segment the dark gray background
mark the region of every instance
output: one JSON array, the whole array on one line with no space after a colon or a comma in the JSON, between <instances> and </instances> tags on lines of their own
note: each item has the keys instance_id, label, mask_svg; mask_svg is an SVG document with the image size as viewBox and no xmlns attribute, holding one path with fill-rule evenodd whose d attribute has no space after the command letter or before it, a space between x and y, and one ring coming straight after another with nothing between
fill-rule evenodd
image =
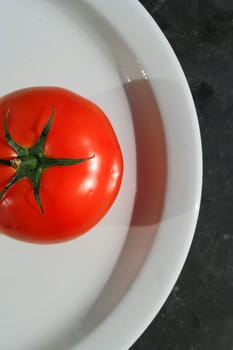
<instances>
[{"instance_id":1,"label":"dark gray background","mask_svg":"<svg viewBox=\"0 0 233 350\"><path fill-rule=\"evenodd\" d=\"M152 15L168 39L180 61L191 88L197 109L203 144L204 171L203 194L199 220L195 236L190 253L179 279L168 300L154 321L136 343L132 346L131 350L233 350L233 199L233 49L233 0L140 0Z\"/></svg>"}]
</instances>

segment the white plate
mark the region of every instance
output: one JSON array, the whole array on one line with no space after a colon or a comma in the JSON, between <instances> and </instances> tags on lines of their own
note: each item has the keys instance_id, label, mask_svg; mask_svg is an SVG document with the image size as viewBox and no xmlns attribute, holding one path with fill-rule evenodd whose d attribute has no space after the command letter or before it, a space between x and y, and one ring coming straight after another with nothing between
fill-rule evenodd
<instances>
[{"instance_id":1,"label":"white plate","mask_svg":"<svg viewBox=\"0 0 233 350\"><path fill-rule=\"evenodd\" d=\"M125 168L123 182L119 196L109 212L97 226L85 236L65 244L45 246L22 243L1 235L0 242L0 348L6 350L22 350L109 349L113 350L126 349L137 339L156 315L168 296L181 270L191 243L197 219L201 194L202 172L201 146L198 123L191 95L182 71L174 54L158 27L140 4L133 0L121 1L95 0L0 0L0 37L1 95L22 87L36 85L57 85L73 90L95 101L108 115L116 131L124 154Z\"/></svg>"}]
</instances>

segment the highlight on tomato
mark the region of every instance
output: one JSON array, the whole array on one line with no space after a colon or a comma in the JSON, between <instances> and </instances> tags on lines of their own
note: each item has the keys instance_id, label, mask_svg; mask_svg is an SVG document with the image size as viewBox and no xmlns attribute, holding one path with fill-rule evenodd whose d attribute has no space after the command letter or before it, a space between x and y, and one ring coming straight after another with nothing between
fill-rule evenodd
<instances>
[{"instance_id":1,"label":"highlight on tomato","mask_svg":"<svg viewBox=\"0 0 233 350\"><path fill-rule=\"evenodd\" d=\"M0 232L19 240L36 243L57 243L73 239L88 231L100 221L112 205L119 191L123 173L123 158L119 143L110 122L102 110L92 102L66 89L55 87L34 87L20 90L10 93L0 98Z\"/></svg>"}]
</instances>

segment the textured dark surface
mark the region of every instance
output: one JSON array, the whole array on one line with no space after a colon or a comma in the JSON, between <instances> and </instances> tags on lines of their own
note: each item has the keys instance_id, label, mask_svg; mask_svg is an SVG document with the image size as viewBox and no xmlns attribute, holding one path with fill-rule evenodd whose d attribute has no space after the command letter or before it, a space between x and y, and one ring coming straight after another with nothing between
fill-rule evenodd
<instances>
[{"instance_id":1,"label":"textured dark surface","mask_svg":"<svg viewBox=\"0 0 233 350\"><path fill-rule=\"evenodd\" d=\"M199 220L195 236L190 253L179 279L169 298L154 321L136 343L132 346L131 350L233 350L233 0L140 0L155 19L171 44L179 59L190 85L197 108L203 144L204 172L203 194Z\"/></svg>"}]
</instances>

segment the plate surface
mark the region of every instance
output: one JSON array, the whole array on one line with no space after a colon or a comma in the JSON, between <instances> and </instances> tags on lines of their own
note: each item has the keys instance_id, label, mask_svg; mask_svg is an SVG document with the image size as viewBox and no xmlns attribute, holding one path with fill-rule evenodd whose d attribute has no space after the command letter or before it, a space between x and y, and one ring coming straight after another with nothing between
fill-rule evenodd
<instances>
[{"instance_id":1,"label":"plate surface","mask_svg":"<svg viewBox=\"0 0 233 350\"><path fill-rule=\"evenodd\" d=\"M105 0L20 0L0 1L0 48L1 78L0 95L26 86L51 85L66 87L96 102L107 114L116 132L123 151L125 168L121 190L112 208L98 225L83 237L64 244L44 246L22 243L3 236L0 237L0 278L1 282L0 315L0 348L6 350L127 349L145 329L155 316L168 296L180 272L188 252L194 232L200 203L202 170L201 147L198 123L191 95L182 71L172 50L157 26L140 4L133 0L112 2Z\"/></svg>"}]
</instances>

